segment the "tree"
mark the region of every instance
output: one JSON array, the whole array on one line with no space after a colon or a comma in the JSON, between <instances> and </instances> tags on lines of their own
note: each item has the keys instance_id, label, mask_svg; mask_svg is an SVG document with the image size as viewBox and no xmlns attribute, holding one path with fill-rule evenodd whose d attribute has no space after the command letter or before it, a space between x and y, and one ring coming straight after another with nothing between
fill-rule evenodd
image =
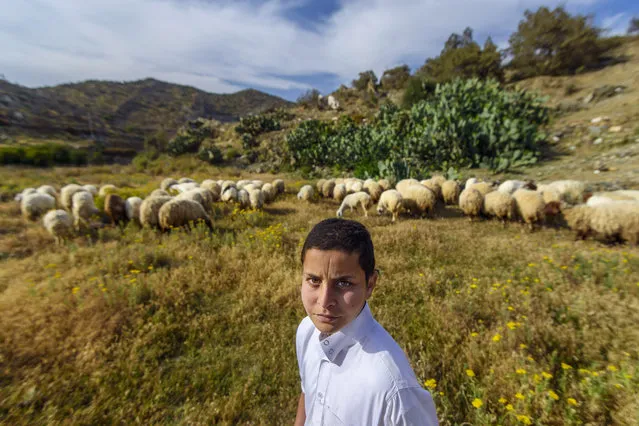
<instances>
[{"instance_id":1,"label":"tree","mask_svg":"<svg viewBox=\"0 0 639 426\"><path fill-rule=\"evenodd\" d=\"M436 87L436 83L424 76L419 74L416 74L408 79L401 100L402 107L408 109L420 101L428 99L434 92Z\"/></svg>"},{"instance_id":2,"label":"tree","mask_svg":"<svg viewBox=\"0 0 639 426\"><path fill-rule=\"evenodd\" d=\"M405 83L409 79L410 75L410 69L408 65L402 65L391 69L384 71L380 81L382 87L384 91L394 90L398 90L404 87Z\"/></svg>"},{"instance_id":3,"label":"tree","mask_svg":"<svg viewBox=\"0 0 639 426\"><path fill-rule=\"evenodd\" d=\"M367 70L369 71L360 72L358 79L352 80L352 87L359 91L363 91L367 89L371 85L376 86L378 81L377 77L372 70Z\"/></svg>"},{"instance_id":4,"label":"tree","mask_svg":"<svg viewBox=\"0 0 639 426\"><path fill-rule=\"evenodd\" d=\"M629 25L627 32L629 34L639 33L639 17L633 17L630 22Z\"/></svg>"},{"instance_id":5,"label":"tree","mask_svg":"<svg viewBox=\"0 0 639 426\"><path fill-rule=\"evenodd\" d=\"M547 7L541 7L535 12L527 10L524 15L524 19L519 23L517 31L509 37L509 52L512 56L511 67L519 72L519 76L524 77L539 75L554 75L571 74L581 70L594 67L600 64L606 52L614 46L600 38L602 30L593 25L591 16L569 15L562 6L550 11Z\"/></svg>"},{"instance_id":6,"label":"tree","mask_svg":"<svg viewBox=\"0 0 639 426\"><path fill-rule=\"evenodd\" d=\"M318 89L309 89L304 93L300 95L297 99L297 103L305 107L310 107L310 108L318 106L318 102L321 95Z\"/></svg>"},{"instance_id":7,"label":"tree","mask_svg":"<svg viewBox=\"0 0 639 426\"><path fill-rule=\"evenodd\" d=\"M473 30L467 27L461 35L454 33L448 38L440 55L435 58L429 58L417 73L425 76L432 80L442 83L458 78L466 79L476 77L483 79L493 78L503 82L503 70L501 64L502 57L495 44L488 38L483 49L472 38Z\"/></svg>"}]
</instances>

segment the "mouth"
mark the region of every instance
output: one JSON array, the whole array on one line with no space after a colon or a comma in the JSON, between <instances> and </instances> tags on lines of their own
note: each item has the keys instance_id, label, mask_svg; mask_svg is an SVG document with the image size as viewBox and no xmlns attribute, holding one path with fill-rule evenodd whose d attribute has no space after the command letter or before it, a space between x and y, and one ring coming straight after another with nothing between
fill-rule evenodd
<instances>
[{"instance_id":1,"label":"mouth","mask_svg":"<svg viewBox=\"0 0 639 426\"><path fill-rule=\"evenodd\" d=\"M320 314L315 314L315 315L319 320L320 322L325 323L333 323L337 321L340 317L336 316Z\"/></svg>"}]
</instances>

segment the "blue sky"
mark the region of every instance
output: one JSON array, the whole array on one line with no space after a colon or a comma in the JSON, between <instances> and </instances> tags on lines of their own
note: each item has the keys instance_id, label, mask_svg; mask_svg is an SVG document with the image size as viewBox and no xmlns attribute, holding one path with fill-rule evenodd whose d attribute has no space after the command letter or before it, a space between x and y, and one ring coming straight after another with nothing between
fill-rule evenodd
<instances>
[{"instance_id":1,"label":"blue sky","mask_svg":"<svg viewBox=\"0 0 639 426\"><path fill-rule=\"evenodd\" d=\"M634 0L252 0L0 0L0 47L0 71L9 81L31 87L94 79L127 81L151 77L166 81L193 86L210 92L227 93L251 87L292 100L312 86L327 94L342 84L348 84L361 71L373 69L380 77L384 70L405 63L415 70L427 57L436 56L451 32L461 32L467 25L474 29L475 39L481 43L489 34L498 45L504 47L526 9L564 4L571 13L594 14L596 23L614 33L624 33L632 16L639 16L639 2Z\"/></svg>"}]
</instances>

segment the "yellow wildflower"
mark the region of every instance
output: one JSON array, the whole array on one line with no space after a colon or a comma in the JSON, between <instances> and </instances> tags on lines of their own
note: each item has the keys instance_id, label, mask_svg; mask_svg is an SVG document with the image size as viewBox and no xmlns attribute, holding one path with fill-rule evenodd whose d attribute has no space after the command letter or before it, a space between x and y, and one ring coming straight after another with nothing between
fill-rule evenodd
<instances>
[{"instance_id":1,"label":"yellow wildflower","mask_svg":"<svg viewBox=\"0 0 639 426\"><path fill-rule=\"evenodd\" d=\"M535 359L531 356L527 356L527 360L533 362L534 360Z\"/></svg>"},{"instance_id":2,"label":"yellow wildflower","mask_svg":"<svg viewBox=\"0 0 639 426\"><path fill-rule=\"evenodd\" d=\"M599 373L597 372L593 372L591 373L593 377L598 377L599 375Z\"/></svg>"},{"instance_id":3,"label":"yellow wildflower","mask_svg":"<svg viewBox=\"0 0 639 426\"><path fill-rule=\"evenodd\" d=\"M433 390L437 387L437 383L435 379L429 379L424 382L425 387L429 388L429 389Z\"/></svg>"},{"instance_id":4,"label":"yellow wildflower","mask_svg":"<svg viewBox=\"0 0 639 426\"><path fill-rule=\"evenodd\" d=\"M544 378L547 379L551 379L553 377L552 374L548 373L544 371L544 372L541 373Z\"/></svg>"},{"instance_id":5,"label":"yellow wildflower","mask_svg":"<svg viewBox=\"0 0 639 426\"><path fill-rule=\"evenodd\" d=\"M502 336L498 333L496 334L492 337L492 341L494 342L498 342L500 341Z\"/></svg>"},{"instance_id":6,"label":"yellow wildflower","mask_svg":"<svg viewBox=\"0 0 639 426\"><path fill-rule=\"evenodd\" d=\"M500 403L504 404L508 401L503 397L502 397L497 401Z\"/></svg>"},{"instance_id":7,"label":"yellow wildflower","mask_svg":"<svg viewBox=\"0 0 639 426\"><path fill-rule=\"evenodd\" d=\"M512 330L516 329L517 328L517 324L514 322L511 321L507 323L507 327Z\"/></svg>"},{"instance_id":8,"label":"yellow wildflower","mask_svg":"<svg viewBox=\"0 0 639 426\"><path fill-rule=\"evenodd\" d=\"M470 288L473 289L477 288L477 285L476 284L472 284L471 283Z\"/></svg>"},{"instance_id":9,"label":"yellow wildflower","mask_svg":"<svg viewBox=\"0 0 639 426\"><path fill-rule=\"evenodd\" d=\"M74 294L74 295L78 293L80 289L79 287L73 287L72 290L72 294Z\"/></svg>"},{"instance_id":10,"label":"yellow wildflower","mask_svg":"<svg viewBox=\"0 0 639 426\"><path fill-rule=\"evenodd\" d=\"M478 334L477 332L471 332L471 337L475 337L479 335Z\"/></svg>"},{"instance_id":11,"label":"yellow wildflower","mask_svg":"<svg viewBox=\"0 0 639 426\"><path fill-rule=\"evenodd\" d=\"M622 385L618 383L617 384L616 382L615 387L619 389L623 388L623 385Z\"/></svg>"},{"instance_id":12,"label":"yellow wildflower","mask_svg":"<svg viewBox=\"0 0 639 426\"><path fill-rule=\"evenodd\" d=\"M522 342L519 346L522 350L527 348L527 345L523 343Z\"/></svg>"},{"instance_id":13,"label":"yellow wildflower","mask_svg":"<svg viewBox=\"0 0 639 426\"><path fill-rule=\"evenodd\" d=\"M568 398L567 401L569 405L577 406L578 405L576 400L573 398Z\"/></svg>"},{"instance_id":14,"label":"yellow wildflower","mask_svg":"<svg viewBox=\"0 0 639 426\"><path fill-rule=\"evenodd\" d=\"M559 396L552 390L550 390L549 389L548 394L551 398L555 400L559 400Z\"/></svg>"},{"instance_id":15,"label":"yellow wildflower","mask_svg":"<svg viewBox=\"0 0 639 426\"><path fill-rule=\"evenodd\" d=\"M518 399L523 400L525 398L524 395L518 392L518 393L515 394L515 398Z\"/></svg>"},{"instance_id":16,"label":"yellow wildflower","mask_svg":"<svg viewBox=\"0 0 639 426\"><path fill-rule=\"evenodd\" d=\"M509 411L510 411L514 410L514 406L513 408L512 404L507 404L506 406L506 410Z\"/></svg>"},{"instance_id":17,"label":"yellow wildflower","mask_svg":"<svg viewBox=\"0 0 639 426\"><path fill-rule=\"evenodd\" d=\"M512 306L508 306L508 311L514 311L514 308Z\"/></svg>"},{"instance_id":18,"label":"yellow wildflower","mask_svg":"<svg viewBox=\"0 0 639 426\"><path fill-rule=\"evenodd\" d=\"M607 368L609 371L614 372L618 371L617 367L616 367L613 365L609 365Z\"/></svg>"},{"instance_id":19,"label":"yellow wildflower","mask_svg":"<svg viewBox=\"0 0 639 426\"><path fill-rule=\"evenodd\" d=\"M562 369L567 370L572 369L572 366L571 366L567 364L562 362L561 365Z\"/></svg>"},{"instance_id":20,"label":"yellow wildflower","mask_svg":"<svg viewBox=\"0 0 639 426\"><path fill-rule=\"evenodd\" d=\"M475 374L473 370L471 369L467 369L466 372L467 376L471 377L475 377Z\"/></svg>"},{"instance_id":21,"label":"yellow wildflower","mask_svg":"<svg viewBox=\"0 0 639 426\"><path fill-rule=\"evenodd\" d=\"M525 375L526 374L526 370L521 368L520 368L516 370L516 373L521 375Z\"/></svg>"},{"instance_id":22,"label":"yellow wildflower","mask_svg":"<svg viewBox=\"0 0 639 426\"><path fill-rule=\"evenodd\" d=\"M528 416L524 415L517 415L517 420L521 422L526 425L532 425L532 421L531 420Z\"/></svg>"},{"instance_id":23,"label":"yellow wildflower","mask_svg":"<svg viewBox=\"0 0 639 426\"><path fill-rule=\"evenodd\" d=\"M483 404L482 400L478 398L475 398L472 403L472 404L475 408L479 409Z\"/></svg>"}]
</instances>

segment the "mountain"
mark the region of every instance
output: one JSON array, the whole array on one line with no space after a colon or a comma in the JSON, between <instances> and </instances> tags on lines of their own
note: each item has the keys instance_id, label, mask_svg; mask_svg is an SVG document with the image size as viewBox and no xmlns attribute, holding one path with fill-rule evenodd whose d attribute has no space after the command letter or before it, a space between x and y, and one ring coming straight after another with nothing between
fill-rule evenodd
<instances>
[{"instance_id":1,"label":"mountain","mask_svg":"<svg viewBox=\"0 0 639 426\"><path fill-rule=\"evenodd\" d=\"M152 79L131 82L91 81L32 89L0 80L0 139L3 133L9 136L24 135L35 138L54 138L66 140L94 139L110 146L140 148L145 137L163 131L170 136L186 121L200 117L212 118L224 122L237 121L239 117L277 107L288 107L291 103L283 99L252 89L243 90L232 94L212 94L187 86L173 84Z\"/></svg>"}]
</instances>

